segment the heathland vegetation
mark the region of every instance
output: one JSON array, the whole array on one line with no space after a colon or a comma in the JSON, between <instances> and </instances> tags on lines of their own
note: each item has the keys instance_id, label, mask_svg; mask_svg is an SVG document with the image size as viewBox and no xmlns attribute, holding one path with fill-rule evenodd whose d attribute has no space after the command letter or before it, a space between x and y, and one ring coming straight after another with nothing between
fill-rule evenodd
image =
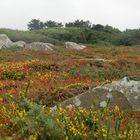
<instances>
[{"instance_id":1,"label":"heathland vegetation","mask_svg":"<svg viewBox=\"0 0 140 140\"><path fill-rule=\"evenodd\" d=\"M78 21L67 23L65 28L61 23L50 21L44 23L40 21L32 21L28 25L30 31L23 31L7 29L0 29L0 34L7 34L12 41L17 41L22 40L28 43L38 41L43 42L47 42L55 44L56 48L52 50L37 50L21 47L6 48L0 49L0 130L0 140L139 140L140 136L139 118L139 114L137 114L138 121L131 116L132 110L124 112L116 105L111 107L107 106L111 101L110 96L106 105L99 108L93 106L87 109L70 107L62 108L61 103L68 99L100 85L108 84L115 80L118 80L124 77L128 77L131 79L140 80L140 30L127 30L123 32L110 26L97 25L93 25L88 21ZM82 50L78 50L66 49L62 47L65 41L74 41L74 42L86 44L88 47ZM34 22L39 25L34 26ZM57 108L53 108L56 104ZM137 96L136 100L140 98ZM138 90L133 86L136 91Z\"/></svg>"},{"instance_id":2,"label":"heathland vegetation","mask_svg":"<svg viewBox=\"0 0 140 140\"><path fill-rule=\"evenodd\" d=\"M60 48L53 51L39 51L21 48L22 49L4 49L0 50L0 106L1 104L0 113L0 139L4 139L8 140L15 139L26 140L24 139L39 140L55 140L64 139L68 140L87 139L116 140L114 139L123 140L138 140L139 138L140 130L138 124L128 114L132 112L122 112L117 106L112 108L104 107L106 108L100 110L94 107L89 110L78 108L74 109L70 108L64 109L60 108L56 111L52 111L51 107L60 103L65 100L84 92L92 87L112 82L110 81L115 80L125 77L124 76L137 78L139 81L140 71L140 53L139 48L131 47L120 47L112 48L106 47L97 48L88 48L84 50L68 50ZM96 60L96 58L102 58L114 61L105 61L105 62Z\"/></svg>"}]
</instances>

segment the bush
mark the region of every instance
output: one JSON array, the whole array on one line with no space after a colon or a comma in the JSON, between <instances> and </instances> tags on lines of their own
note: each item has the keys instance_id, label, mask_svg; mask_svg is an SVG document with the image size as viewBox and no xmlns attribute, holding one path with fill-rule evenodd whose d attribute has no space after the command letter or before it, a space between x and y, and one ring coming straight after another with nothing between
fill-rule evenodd
<instances>
[{"instance_id":1,"label":"bush","mask_svg":"<svg viewBox=\"0 0 140 140\"><path fill-rule=\"evenodd\" d=\"M96 139L108 140L112 139L129 140L127 139L134 140L138 140L139 136L140 129L135 121L130 119L129 117L120 110L118 106L110 108L106 107L100 110L95 107L88 109L90 110L75 108L68 108L64 109L60 108L56 111L50 109L32 102L27 98L27 94L22 94L16 98L10 95L0 97L0 105L4 100L8 101L7 106L3 105L0 109L1 112L0 117L6 120L6 124L0 121L0 129L1 133L0 138L3 139L21 139L36 140L40 139L47 140L51 140L55 139L59 140L64 139L68 139L73 140L78 139L82 140L87 139Z\"/></svg>"}]
</instances>

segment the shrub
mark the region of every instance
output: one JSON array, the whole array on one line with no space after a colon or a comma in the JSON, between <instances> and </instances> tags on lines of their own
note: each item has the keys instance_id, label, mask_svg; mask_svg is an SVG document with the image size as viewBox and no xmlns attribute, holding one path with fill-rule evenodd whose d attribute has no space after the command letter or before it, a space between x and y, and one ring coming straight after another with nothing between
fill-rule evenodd
<instances>
[{"instance_id":1,"label":"shrub","mask_svg":"<svg viewBox=\"0 0 140 140\"><path fill-rule=\"evenodd\" d=\"M91 108L88 110L80 108L69 108L63 109L59 107L57 111L52 110L43 106L37 104L31 101L27 98L27 94L22 94L16 98L10 95L0 97L0 102L1 106L4 101L7 101L7 106L3 105L0 109L1 113L0 118L3 118L7 122L3 123L0 119L0 127L1 133L0 138L10 139L33 139L37 140L38 139L51 140L55 139L59 140L64 139L68 139L73 140L78 139L82 140L87 139L98 139L107 140L111 139L130 140L137 140L140 135L140 129L135 121L130 119L129 117L120 110L118 106L110 108L106 107L100 110L95 107Z\"/></svg>"}]
</instances>

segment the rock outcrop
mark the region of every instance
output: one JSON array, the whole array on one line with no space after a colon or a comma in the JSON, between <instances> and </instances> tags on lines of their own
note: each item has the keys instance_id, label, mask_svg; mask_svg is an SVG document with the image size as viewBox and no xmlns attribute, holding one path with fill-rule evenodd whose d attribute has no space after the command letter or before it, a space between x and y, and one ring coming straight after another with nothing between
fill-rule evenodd
<instances>
[{"instance_id":1,"label":"rock outcrop","mask_svg":"<svg viewBox=\"0 0 140 140\"><path fill-rule=\"evenodd\" d=\"M112 107L117 105L118 106L123 110L125 111L132 110L136 111L140 111L140 81L129 80L129 79L125 77L121 80L112 82L111 84L108 84L91 89L88 91L75 97L69 99L61 103L62 107L70 106L74 106L88 108L94 105L100 108L105 107L107 106L108 100L110 100L110 101L108 105L109 106Z\"/></svg>"},{"instance_id":2,"label":"rock outcrop","mask_svg":"<svg viewBox=\"0 0 140 140\"><path fill-rule=\"evenodd\" d=\"M23 47L27 46L25 45L27 44L23 41L13 42L9 39L7 35L3 34L0 34L0 49L5 48L10 48L14 46Z\"/></svg>"},{"instance_id":3,"label":"rock outcrop","mask_svg":"<svg viewBox=\"0 0 140 140\"><path fill-rule=\"evenodd\" d=\"M3 48L8 48L12 46L13 42L9 39L7 35L3 34L0 34L0 49Z\"/></svg>"},{"instance_id":4,"label":"rock outcrop","mask_svg":"<svg viewBox=\"0 0 140 140\"><path fill-rule=\"evenodd\" d=\"M113 84L108 84L104 86L101 87L101 88L112 91L115 90L120 91L127 99L130 103L134 111L135 110L140 111L140 81L132 80L126 77L124 78L123 79L119 81L115 81L111 83Z\"/></svg>"},{"instance_id":5,"label":"rock outcrop","mask_svg":"<svg viewBox=\"0 0 140 140\"><path fill-rule=\"evenodd\" d=\"M31 48L37 50L53 50L54 45L49 43L38 42L34 42L29 44L28 43L27 48Z\"/></svg>"},{"instance_id":6,"label":"rock outcrop","mask_svg":"<svg viewBox=\"0 0 140 140\"><path fill-rule=\"evenodd\" d=\"M26 42L22 41L19 41L15 42L12 44L13 46L24 47L26 46Z\"/></svg>"},{"instance_id":7,"label":"rock outcrop","mask_svg":"<svg viewBox=\"0 0 140 140\"><path fill-rule=\"evenodd\" d=\"M49 43L37 42L33 42L29 44L26 44L26 42L22 41L13 42L9 39L7 35L3 34L1 34L0 37L0 49L5 48L10 48L14 46L20 47L24 48L23 47L31 48L37 50L53 50L55 46L53 44ZM86 46L72 42L66 42L65 44L65 48L73 49L77 50L81 50L86 48Z\"/></svg>"},{"instance_id":8,"label":"rock outcrop","mask_svg":"<svg viewBox=\"0 0 140 140\"><path fill-rule=\"evenodd\" d=\"M72 42L65 42L65 47L71 49L81 50L86 48L86 46L82 45Z\"/></svg>"}]
</instances>

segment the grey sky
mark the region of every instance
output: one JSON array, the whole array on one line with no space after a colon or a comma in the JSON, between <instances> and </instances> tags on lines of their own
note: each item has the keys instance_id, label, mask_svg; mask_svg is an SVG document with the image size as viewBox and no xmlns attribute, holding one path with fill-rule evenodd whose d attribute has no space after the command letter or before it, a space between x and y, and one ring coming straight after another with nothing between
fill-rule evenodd
<instances>
[{"instance_id":1,"label":"grey sky","mask_svg":"<svg viewBox=\"0 0 140 140\"><path fill-rule=\"evenodd\" d=\"M63 23L71 21L78 19L90 20L92 23L97 24L99 23L104 25L108 24L123 30L127 28L140 28L140 0L0 0L0 28L4 27L7 28L20 29L24 29L28 28L26 26L29 21L34 18L39 19L43 21L49 20L62 21Z\"/></svg>"}]
</instances>

